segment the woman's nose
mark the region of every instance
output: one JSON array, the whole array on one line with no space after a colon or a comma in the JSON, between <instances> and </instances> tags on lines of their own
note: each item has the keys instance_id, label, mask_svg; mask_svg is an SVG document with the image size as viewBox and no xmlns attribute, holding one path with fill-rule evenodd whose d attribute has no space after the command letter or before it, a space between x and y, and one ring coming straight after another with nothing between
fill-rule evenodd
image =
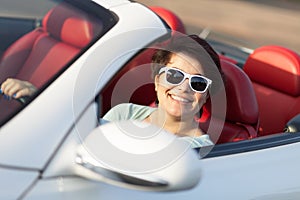
<instances>
[{"instance_id":1,"label":"woman's nose","mask_svg":"<svg viewBox=\"0 0 300 200\"><path fill-rule=\"evenodd\" d=\"M186 92L190 92L191 90L191 89L189 85L189 79L185 79L179 86L178 84L178 89L180 89L182 91Z\"/></svg>"}]
</instances>

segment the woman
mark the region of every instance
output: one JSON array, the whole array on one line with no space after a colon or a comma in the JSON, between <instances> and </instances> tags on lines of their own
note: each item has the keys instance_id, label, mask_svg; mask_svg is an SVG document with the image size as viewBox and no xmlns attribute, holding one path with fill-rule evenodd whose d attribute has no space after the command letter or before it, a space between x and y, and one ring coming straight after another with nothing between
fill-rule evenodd
<instances>
[{"instance_id":1,"label":"woman","mask_svg":"<svg viewBox=\"0 0 300 200\"><path fill-rule=\"evenodd\" d=\"M208 43L204 40L195 35L184 36L173 36L164 49L158 49L152 58L152 76L154 80L157 97L157 107L152 107L126 103L114 107L102 118L107 121L115 121L132 119L154 124L191 142L192 147L200 147L214 144L207 135L199 128L198 123L195 119L200 117L202 107L208 98L215 93L223 82L221 77L223 76L218 55ZM22 96L30 96L37 90L31 83L15 79L7 79L1 86L1 92L14 98L18 98Z\"/></svg>"},{"instance_id":2,"label":"woman","mask_svg":"<svg viewBox=\"0 0 300 200\"><path fill-rule=\"evenodd\" d=\"M200 117L201 109L207 99L217 91L222 81L220 78L223 74L221 70L220 61L218 55L206 41L195 35L188 36L174 36L164 49L158 49L152 58L152 76L154 80L157 97L157 107L151 107L132 104L120 104L111 109L102 119L109 121L126 120L130 119L139 120L156 125L191 142L192 147L200 147L214 144L207 135L200 129L195 117Z\"/></svg>"}]
</instances>

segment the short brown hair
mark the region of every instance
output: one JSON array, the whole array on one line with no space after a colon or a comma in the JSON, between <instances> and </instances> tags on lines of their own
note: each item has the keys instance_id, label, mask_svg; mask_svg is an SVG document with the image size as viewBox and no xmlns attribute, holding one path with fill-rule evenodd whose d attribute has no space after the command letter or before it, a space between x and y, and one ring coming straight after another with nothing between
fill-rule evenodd
<instances>
[{"instance_id":1,"label":"short brown hair","mask_svg":"<svg viewBox=\"0 0 300 200\"><path fill-rule=\"evenodd\" d=\"M152 78L158 75L160 68L168 64L170 60L172 55L178 53L183 53L194 58L200 62L203 67L204 73L203 75L212 80L212 85L210 90L210 94L214 93L219 89L221 82L224 78L224 76L221 67L220 60L218 55L208 42L196 35L181 35L177 36L173 36L167 44L163 48L157 49L152 58L152 66L151 64L152 72Z\"/></svg>"}]
</instances>

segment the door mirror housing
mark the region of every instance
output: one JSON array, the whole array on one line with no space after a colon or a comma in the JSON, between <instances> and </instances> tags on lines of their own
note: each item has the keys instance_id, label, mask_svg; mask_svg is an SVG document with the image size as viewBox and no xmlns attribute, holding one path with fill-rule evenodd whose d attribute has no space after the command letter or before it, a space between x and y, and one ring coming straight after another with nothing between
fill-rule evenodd
<instances>
[{"instance_id":1,"label":"door mirror housing","mask_svg":"<svg viewBox=\"0 0 300 200\"><path fill-rule=\"evenodd\" d=\"M102 125L93 130L78 147L77 155L75 159L76 165L76 174L82 177L115 185L128 188L156 191L163 191L182 190L189 189L197 185L200 179L201 173L199 157L196 151L191 148L189 143L162 129L151 124L135 121L122 121L118 122L113 122Z\"/></svg>"},{"instance_id":2,"label":"door mirror housing","mask_svg":"<svg viewBox=\"0 0 300 200\"><path fill-rule=\"evenodd\" d=\"M289 120L284 129L284 133L285 132L293 133L300 132L300 114L299 114L295 116L290 120Z\"/></svg>"}]
</instances>

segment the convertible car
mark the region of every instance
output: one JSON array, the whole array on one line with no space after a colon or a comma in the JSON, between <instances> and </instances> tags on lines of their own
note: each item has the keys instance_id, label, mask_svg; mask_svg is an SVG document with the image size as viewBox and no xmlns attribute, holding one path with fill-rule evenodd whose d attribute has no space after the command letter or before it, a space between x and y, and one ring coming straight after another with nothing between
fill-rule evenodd
<instances>
[{"instance_id":1,"label":"convertible car","mask_svg":"<svg viewBox=\"0 0 300 200\"><path fill-rule=\"evenodd\" d=\"M102 123L101 119L110 108L121 103L134 103L152 106L156 98L150 72L150 59L154 49L175 34L187 34L183 22L169 9L158 7L148 7L139 3L125 0L110 1L106 0L2 0L0 8L0 84L8 78L16 78L30 82L36 86L38 90L34 95L16 99L0 93L0 199L58 199L135 199L152 200L209 199L254 200L299 199L300 193L300 55L285 46L263 46L252 49L242 46L229 45L206 34L199 34L207 39L219 54L226 81L224 88L204 105L203 114L198 121L200 126L214 141L215 145L194 149L172 135L153 126L134 121ZM155 137L150 137L154 132L159 134Z\"/></svg>"}]
</instances>

